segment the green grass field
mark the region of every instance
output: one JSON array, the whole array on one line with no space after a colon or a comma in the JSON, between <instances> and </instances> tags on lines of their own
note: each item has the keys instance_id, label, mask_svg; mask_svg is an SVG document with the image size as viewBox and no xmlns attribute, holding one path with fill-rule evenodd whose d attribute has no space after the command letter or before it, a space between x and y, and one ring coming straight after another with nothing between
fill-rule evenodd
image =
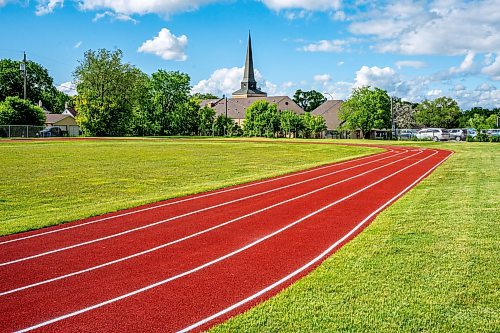
<instances>
[{"instance_id":1,"label":"green grass field","mask_svg":"<svg viewBox=\"0 0 500 333\"><path fill-rule=\"evenodd\" d=\"M382 213L365 231L327 260L315 271L261 305L214 328L216 332L500 332L500 211L499 207L500 179L500 144L411 142L406 145L452 149L457 153L415 188ZM221 187L374 152L361 148L320 145L282 144L278 141L260 143L180 140L135 140L129 141L28 142L0 142L1 165L0 184L0 233L5 234L48 225L167 198ZM337 141L346 142L381 143L372 141Z\"/></svg>"},{"instance_id":2,"label":"green grass field","mask_svg":"<svg viewBox=\"0 0 500 333\"><path fill-rule=\"evenodd\" d=\"M451 149L457 151L450 159L410 192L379 215L365 231L324 262L318 269L269 300L215 328L211 332L471 332L500 332L500 171L500 145L472 143L409 143L408 145Z\"/></svg>"},{"instance_id":3,"label":"green grass field","mask_svg":"<svg viewBox=\"0 0 500 333\"><path fill-rule=\"evenodd\" d=\"M277 142L224 142L220 140L189 140L149 139L151 140L51 141L0 142L0 235L8 234L47 226L170 198L278 175L314 166L379 152L379 149L327 145L281 144Z\"/></svg>"}]
</instances>

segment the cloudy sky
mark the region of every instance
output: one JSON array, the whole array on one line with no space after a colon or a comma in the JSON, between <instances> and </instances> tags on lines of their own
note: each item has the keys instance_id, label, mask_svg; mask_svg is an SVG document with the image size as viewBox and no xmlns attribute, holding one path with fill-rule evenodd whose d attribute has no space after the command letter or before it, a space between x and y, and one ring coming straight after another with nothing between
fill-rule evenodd
<instances>
[{"instance_id":1,"label":"cloudy sky","mask_svg":"<svg viewBox=\"0 0 500 333\"><path fill-rule=\"evenodd\" d=\"M238 88L242 75L248 31L252 34L255 67L259 84L270 95L283 94L292 95L296 89L315 89L337 99L346 99L355 86L370 85L385 89L391 94L416 102L441 96L454 97L464 109L476 106L500 108L500 0L472 1L439 0L433 1L244 0L0 0L0 58L21 59L24 49L29 58L44 65L63 91L71 92L72 72L87 49L123 49L124 59L150 74L158 69L183 71L191 75L193 91L227 95Z\"/></svg>"}]
</instances>

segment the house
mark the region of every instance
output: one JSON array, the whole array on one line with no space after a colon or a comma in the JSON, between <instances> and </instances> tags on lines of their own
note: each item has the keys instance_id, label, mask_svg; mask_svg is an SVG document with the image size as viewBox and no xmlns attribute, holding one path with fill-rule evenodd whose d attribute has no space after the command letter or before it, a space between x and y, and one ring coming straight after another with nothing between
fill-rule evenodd
<instances>
[{"instance_id":1,"label":"house","mask_svg":"<svg viewBox=\"0 0 500 333\"><path fill-rule=\"evenodd\" d=\"M321 116L325 119L327 130L331 131L333 130L337 130L341 123L339 118L339 114L340 108L343 102L342 100L327 100L322 104L312 111L311 112L312 115L317 115Z\"/></svg>"},{"instance_id":2,"label":"house","mask_svg":"<svg viewBox=\"0 0 500 333\"><path fill-rule=\"evenodd\" d=\"M69 115L65 114L54 114L50 113L46 115L45 127L58 127L63 130L68 132L69 136L78 136L80 133L80 129L78 125L75 120L75 118Z\"/></svg>"},{"instance_id":3,"label":"house","mask_svg":"<svg viewBox=\"0 0 500 333\"><path fill-rule=\"evenodd\" d=\"M253 103L259 100L263 100L276 105L279 111L288 110L298 114L303 114L304 110L291 99L287 96L269 96L258 88L254 73L251 41L251 37L249 33L246 58L243 78L240 89L232 93L232 98L212 99L201 101L200 106L203 107L207 106L215 110L217 115L226 115L241 126L244 120L246 109Z\"/></svg>"},{"instance_id":4,"label":"house","mask_svg":"<svg viewBox=\"0 0 500 333\"><path fill-rule=\"evenodd\" d=\"M69 108L67 102L65 105L65 109L62 113L62 114L72 116L70 117L76 118L77 114L77 112L74 108L70 107Z\"/></svg>"}]
</instances>

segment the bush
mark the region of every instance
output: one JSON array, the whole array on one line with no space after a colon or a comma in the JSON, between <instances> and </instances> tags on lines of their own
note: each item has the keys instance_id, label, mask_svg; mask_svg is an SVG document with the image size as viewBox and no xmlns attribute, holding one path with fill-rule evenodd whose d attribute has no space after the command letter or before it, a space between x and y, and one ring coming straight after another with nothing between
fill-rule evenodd
<instances>
[{"instance_id":1,"label":"bush","mask_svg":"<svg viewBox=\"0 0 500 333\"><path fill-rule=\"evenodd\" d=\"M30 101L22 99L18 97L10 96L5 99L5 101L0 103L0 125L29 125L42 126L45 122L46 117L44 111L40 107L33 105Z\"/></svg>"}]
</instances>

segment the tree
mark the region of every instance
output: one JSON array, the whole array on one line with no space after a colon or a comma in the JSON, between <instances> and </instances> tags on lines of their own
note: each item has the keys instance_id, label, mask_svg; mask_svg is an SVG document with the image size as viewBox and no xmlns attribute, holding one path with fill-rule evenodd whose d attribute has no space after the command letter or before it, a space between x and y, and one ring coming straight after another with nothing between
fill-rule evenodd
<instances>
[{"instance_id":1,"label":"tree","mask_svg":"<svg viewBox=\"0 0 500 333\"><path fill-rule=\"evenodd\" d=\"M393 111L392 109L395 125L398 129L411 128L416 128L415 114L415 110L416 104L411 103L406 101L402 101L401 99L396 97L397 98L393 98Z\"/></svg>"},{"instance_id":2,"label":"tree","mask_svg":"<svg viewBox=\"0 0 500 333\"><path fill-rule=\"evenodd\" d=\"M324 118L320 116L316 115L312 115L307 113L302 116L303 126L303 136L307 138L318 138L321 133L327 129L326 123Z\"/></svg>"},{"instance_id":3,"label":"tree","mask_svg":"<svg viewBox=\"0 0 500 333\"><path fill-rule=\"evenodd\" d=\"M415 116L418 125L425 127L452 128L458 126L458 119L460 115L460 109L457 102L451 98L447 97L440 97L432 101L425 100L417 106Z\"/></svg>"},{"instance_id":4,"label":"tree","mask_svg":"<svg viewBox=\"0 0 500 333\"><path fill-rule=\"evenodd\" d=\"M175 114L178 110L179 106L189 101L189 95L191 88L189 75L175 71L170 71L159 70L151 75L151 95L153 100L154 108L151 119L152 121L159 130L159 135L176 135L178 129L171 127L174 126L172 122L176 116Z\"/></svg>"},{"instance_id":5,"label":"tree","mask_svg":"<svg viewBox=\"0 0 500 333\"><path fill-rule=\"evenodd\" d=\"M64 104L70 97L59 91L54 87L52 77L49 75L48 70L38 63L31 61L27 61L26 65L27 83L27 99L34 104L38 104L39 100L49 110L53 112L59 113L64 110ZM22 61L16 61L9 59L2 59L0 62L0 101L4 100L9 96L15 96L23 98L24 94L24 78L22 73L19 69Z\"/></svg>"},{"instance_id":6,"label":"tree","mask_svg":"<svg viewBox=\"0 0 500 333\"><path fill-rule=\"evenodd\" d=\"M198 99L199 101L211 99L219 99L219 97L213 94L209 93L196 93L192 94L192 97Z\"/></svg>"},{"instance_id":7,"label":"tree","mask_svg":"<svg viewBox=\"0 0 500 333\"><path fill-rule=\"evenodd\" d=\"M199 130L198 134L202 136L206 136L213 135L213 129L215 118L215 110L209 107L205 106L205 107L199 109L198 113L199 125Z\"/></svg>"},{"instance_id":8,"label":"tree","mask_svg":"<svg viewBox=\"0 0 500 333\"><path fill-rule=\"evenodd\" d=\"M298 104L304 111L308 112L312 111L325 102L326 98L321 93L314 90L308 91L303 91L299 89L295 93L293 97L294 102Z\"/></svg>"},{"instance_id":9,"label":"tree","mask_svg":"<svg viewBox=\"0 0 500 333\"><path fill-rule=\"evenodd\" d=\"M303 121L301 116L293 112L288 110L283 110L280 115L280 128L286 138L287 137L293 133L295 138L299 135L297 134L302 131L304 126Z\"/></svg>"},{"instance_id":10,"label":"tree","mask_svg":"<svg viewBox=\"0 0 500 333\"><path fill-rule=\"evenodd\" d=\"M0 125L30 125L43 126L46 118L44 111L39 107L26 100L23 99L16 96L11 96L6 98L4 102L0 102Z\"/></svg>"},{"instance_id":11,"label":"tree","mask_svg":"<svg viewBox=\"0 0 500 333\"><path fill-rule=\"evenodd\" d=\"M75 107L78 112L77 120L84 134L95 136L120 136L130 133L133 116L134 99L136 83L142 76L142 72L130 64L122 64L122 54L121 50L110 51L105 49L94 51L90 50L85 53L84 58L74 72L78 95L75 100Z\"/></svg>"},{"instance_id":12,"label":"tree","mask_svg":"<svg viewBox=\"0 0 500 333\"><path fill-rule=\"evenodd\" d=\"M238 136L242 134L242 132L240 126L232 119L221 114L215 118L213 125L213 132L215 136Z\"/></svg>"},{"instance_id":13,"label":"tree","mask_svg":"<svg viewBox=\"0 0 500 333\"><path fill-rule=\"evenodd\" d=\"M343 129L354 130L360 129L364 138L368 138L372 129L385 129L390 128L390 98L385 90L368 86L363 87L354 88L352 95L347 101L342 104L339 115L339 119L345 123L342 126Z\"/></svg>"},{"instance_id":14,"label":"tree","mask_svg":"<svg viewBox=\"0 0 500 333\"><path fill-rule=\"evenodd\" d=\"M244 134L248 136L260 136L273 137L276 133L280 131L280 116L276 105L263 100L258 100L250 105L247 109L245 115L244 130Z\"/></svg>"},{"instance_id":15,"label":"tree","mask_svg":"<svg viewBox=\"0 0 500 333\"><path fill-rule=\"evenodd\" d=\"M486 109L487 108L478 107L474 107L469 110L467 110L461 113L459 117L459 127L463 128L469 126L469 120L474 117L475 114L478 114L487 118L494 115L496 116L500 116L500 108Z\"/></svg>"}]
</instances>

